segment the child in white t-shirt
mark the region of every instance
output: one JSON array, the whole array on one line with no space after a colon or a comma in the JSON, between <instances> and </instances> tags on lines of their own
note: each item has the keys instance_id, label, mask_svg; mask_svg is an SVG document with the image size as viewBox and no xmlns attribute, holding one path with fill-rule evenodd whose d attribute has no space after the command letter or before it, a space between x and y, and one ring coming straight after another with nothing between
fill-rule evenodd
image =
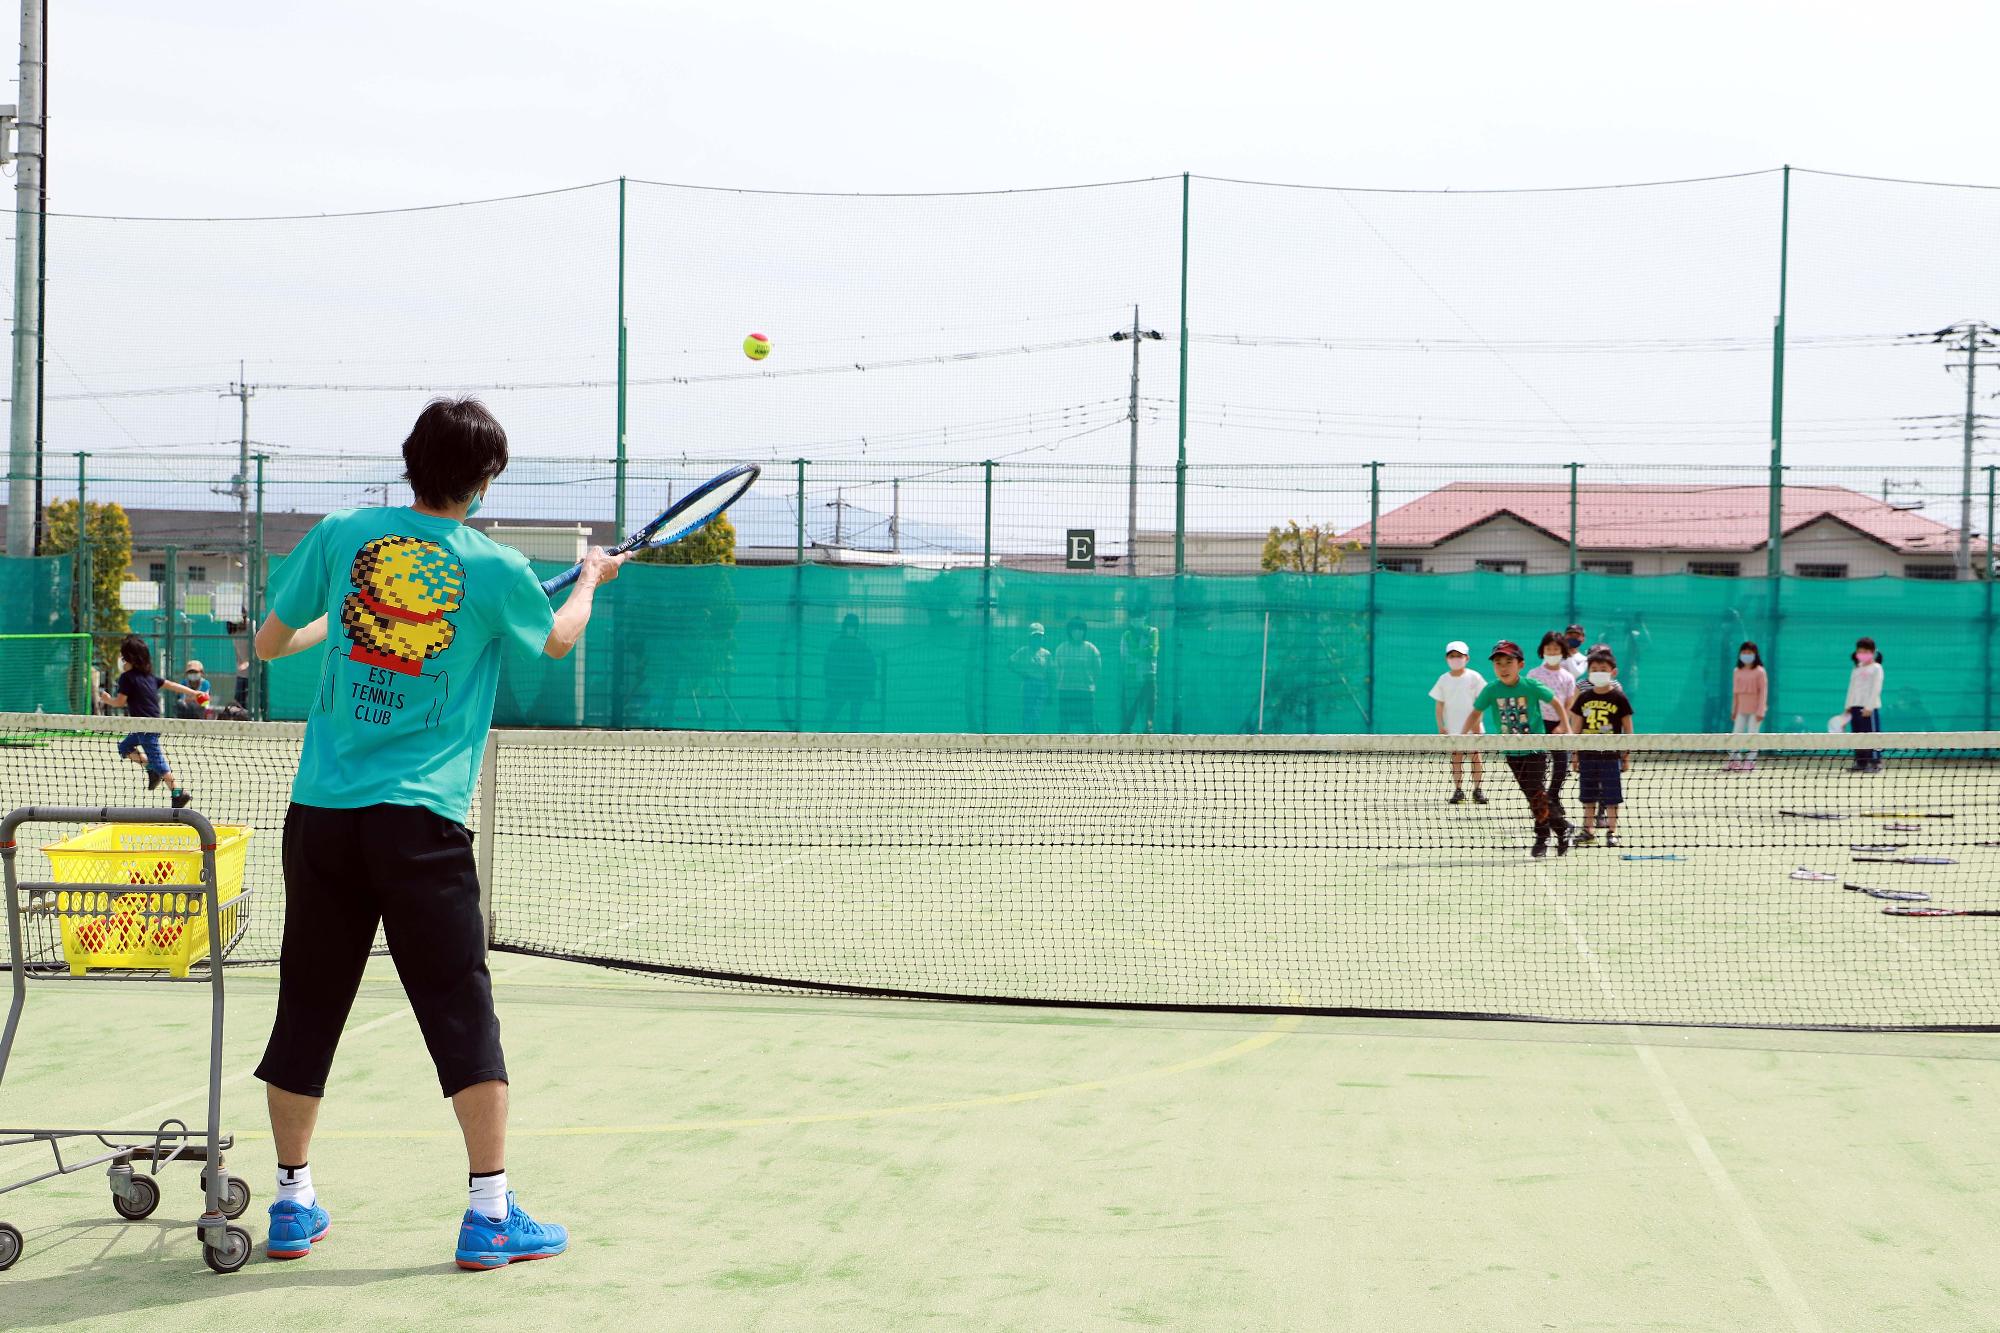
<instances>
[{"instance_id":1,"label":"child in white t-shirt","mask_svg":"<svg viewBox=\"0 0 2000 1333\"><path fill-rule=\"evenodd\" d=\"M1469 649L1463 641L1451 641L1446 647L1447 672L1439 676L1428 695L1435 701L1438 731L1442 734L1460 734L1475 711L1474 701L1487 683L1481 674L1467 668ZM1473 778L1472 802L1482 805L1488 803L1483 791L1483 759L1480 752L1452 752L1450 757L1454 791L1449 804L1464 804L1467 799L1463 784L1463 767L1466 759L1470 759Z\"/></svg>"}]
</instances>

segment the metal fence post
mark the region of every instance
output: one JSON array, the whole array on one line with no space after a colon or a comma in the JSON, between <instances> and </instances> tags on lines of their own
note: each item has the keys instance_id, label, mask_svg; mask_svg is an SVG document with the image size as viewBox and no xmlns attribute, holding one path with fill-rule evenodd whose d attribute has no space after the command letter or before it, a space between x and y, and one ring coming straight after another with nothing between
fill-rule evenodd
<instances>
[{"instance_id":1,"label":"metal fence post","mask_svg":"<svg viewBox=\"0 0 2000 1333\"><path fill-rule=\"evenodd\" d=\"M1767 706L1771 715L1775 715L1782 667L1783 513L1784 490L1783 435L1784 377L1787 330L1790 182L1792 169L1787 164L1782 172L1779 300L1774 325L1773 341L1767 574L1770 602L1770 637L1772 662Z\"/></svg>"},{"instance_id":2,"label":"metal fence post","mask_svg":"<svg viewBox=\"0 0 2000 1333\"><path fill-rule=\"evenodd\" d=\"M161 659L156 665L156 675L172 676L171 665L176 657L178 634L178 570L177 565L178 547L170 544L164 548L164 580L161 604L162 616L161 642L164 650Z\"/></svg>"},{"instance_id":3,"label":"metal fence post","mask_svg":"<svg viewBox=\"0 0 2000 1333\"><path fill-rule=\"evenodd\" d=\"M806 481L807 459L795 459L796 477L796 511L794 580L792 600L793 662L792 700L793 704L793 729L806 730L803 710L804 614L804 558L806 535Z\"/></svg>"},{"instance_id":4,"label":"metal fence post","mask_svg":"<svg viewBox=\"0 0 2000 1333\"><path fill-rule=\"evenodd\" d=\"M97 657L94 633L94 592L88 524L87 479L87 453L76 454L77 466L76 546L73 553L77 590L77 631L88 635L84 668L88 713L95 714L96 663Z\"/></svg>"},{"instance_id":5,"label":"metal fence post","mask_svg":"<svg viewBox=\"0 0 2000 1333\"><path fill-rule=\"evenodd\" d=\"M252 550L250 554L245 591L245 638L241 660L245 663L248 676L245 705L253 718L264 719L267 665L258 658L254 648L255 631L263 615L263 600L267 561L264 526L265 512L265 455L255 456L255 508Z\"/></svg>"},{"instance_id":6,"label":"metal fence post","mask_svg":"<svg viewBox=\"0 0 2000 1333\"><path fill-rule=\"evenodd\" d=\"M614 527L617 540L622 541L627 534L627 480L628 464L627 441L628 407L628 334L626 316L626 257L627 179L621 175L618 190L617 268L616 423L614 482Z\"/></svg>"},{"instance_id":7,"label":"metal fence post","mask_svg":"<svg viewBox=\"0 0 2000 1333\"><path fill-rule=\"evenodd\" d=\"M1986 522L1981 567L1985 583L1982 644L1982 680L1990 681L1992 677L1995 624L1994 578L1994 536L1996 489L1995 478L1997 469L1993 464L1984 468L1986 475ZM1983 713L1982 728L1991 731L1994 719L1993 690L1983 689L1979 691L1982 701Z\"/></svg>"},{"instance_id":8,"label":"metal fence post","mask_svg":"<svg viewBox=\"0 0 2000 1333\"><path fill-rule=\"evenodd\" d=\"M1579 503L1578 486L1579 464L1572 462L1567 464L1568 478L1568 624L1579 623L1578 586L1579 560L1578 529L1579 525Z\"/></svg>"},{"instance_id":9,"label":"metal fence post","mask_svg":"<svg viewBox=\"0 0 2000 1333\"><path fill-rule=\"evenodd\" d=\"M1367 642L1366 701L1365 725L1370 733L1377 731L1376 715L1377 633L1379 622L1378 582L1381 567L1379 557L1380 481L1380 461L1368 463L1370 496Z\"/></svg>"},{"instance_id":10,"label":"metal fence post","mask_svg":"<svg viewBox=\"0 0 2000 1333\"><path fill-rule=\"evenodd\" d=\"M1177 464L1176 468L1175 557L1174 571L1177 576L1185 573L1187 431L1189 356L1188 311L1189 285L1189 228L1191 189L1189 173L1183 173L1181 245L1181 265Z\"/></svg>"},{"instance_id":11,"label":"metal fence post","mask_svg":"<svg viewBox=\"0 0 2000 1333\"><path fill-rule=\"evenodd\" d=\"M980 678L981 688L978 717L980 732L990 732L991 639L993 615L992 576L994 479L995 463L991 459L984 461L984 534L980 604L981 608Z\"/></svg>"}]
</instances>

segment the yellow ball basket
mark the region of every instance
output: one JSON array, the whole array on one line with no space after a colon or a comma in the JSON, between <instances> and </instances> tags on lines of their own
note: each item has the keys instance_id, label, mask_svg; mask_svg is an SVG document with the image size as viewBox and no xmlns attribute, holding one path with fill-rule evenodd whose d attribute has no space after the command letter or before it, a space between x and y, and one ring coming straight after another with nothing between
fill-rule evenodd
<instances>
[{"instance_id":1,"label":"yellow ball basket","mask_svg":"<svg viewBox=\"0 0 2000 1333\"><path fill-rule=\"evenodd\" d=\"M112 824L92 827L69 839L44 847L56 883L95 886L56 892L53 902L64 956L72 976L82 976L95 969L163 970L185 979L193 962L207 959L209 942L204 896L171 887L200 885L203 859L196 830L184 825ZM242 883L250 827L217 824L218 923L227 949L241 935L244 911Z\"/></svg>"}]
</instances>

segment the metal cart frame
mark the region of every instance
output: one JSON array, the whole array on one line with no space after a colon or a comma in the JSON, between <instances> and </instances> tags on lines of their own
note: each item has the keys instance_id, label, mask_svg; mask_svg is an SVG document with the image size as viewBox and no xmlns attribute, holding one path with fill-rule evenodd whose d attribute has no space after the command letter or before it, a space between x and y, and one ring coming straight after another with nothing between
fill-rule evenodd
<instances>
[{"instance_id":1,"label":"metal cart frame","mask_svg":"<svg viewBox=\"0 0 2000 1333\"><path fill-rule=\"evenodd\" d=\"M107 1163L113 1208L131 1221L149 1216L161 1201L156 1175L172 1162L201 1162L205 1209L196 1225L207 1266L221 1274L242 1269L253 1249L248 1230L232 1224L251 1203L247 1184L229 1176L223 1154L234 1142L221 1131L222 1072L224 1020L224 958L232 941L223 935L216 859L217 835L210 821L192 809L27 806L0 817L0 864L4 864L4 896L11 964L11 1001L0 1037L0 1081L4 1076L25 1003L30 962L24 947L23 910L35 911L57 892L101 890L128 894L134 886L18 881L16 829L29 823L180 823L196 830L202 853L201 884L184 890L203 899L208 931L207 982L212 994L206 1131L193 1131L180 1119L169 1119L153 1130L0 1128L0 1149L46 1143L53 1156L54 1168L0 1186L0 1195ZM12 1266L24 1249L20 1230L0 1221L0 1272ZM84 1160L65 1161L61 1145L77 1139L94 1139ZM170 980L167 972L118 970L111 979ZM149 1165L146 1175L134 1171L138 1161Z\"/></svg>"}]
</instances>

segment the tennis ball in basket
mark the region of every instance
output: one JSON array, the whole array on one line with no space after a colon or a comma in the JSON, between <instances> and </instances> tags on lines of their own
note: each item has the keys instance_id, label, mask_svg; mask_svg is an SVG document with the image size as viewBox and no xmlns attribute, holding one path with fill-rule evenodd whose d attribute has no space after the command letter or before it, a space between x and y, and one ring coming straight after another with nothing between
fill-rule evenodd
<instances>
[{"instance_id":1,"label":"tennis ball in basket","mask_svg":"<svg viewBox=\"0 0 2000 1333\"><path fill-rule=\"evenodd\" d=\"M763 334L753 332L746 337L743 343L744 354L754 361L762 361L771 353L771 341Z\"/></svg>"}]
</instances>

